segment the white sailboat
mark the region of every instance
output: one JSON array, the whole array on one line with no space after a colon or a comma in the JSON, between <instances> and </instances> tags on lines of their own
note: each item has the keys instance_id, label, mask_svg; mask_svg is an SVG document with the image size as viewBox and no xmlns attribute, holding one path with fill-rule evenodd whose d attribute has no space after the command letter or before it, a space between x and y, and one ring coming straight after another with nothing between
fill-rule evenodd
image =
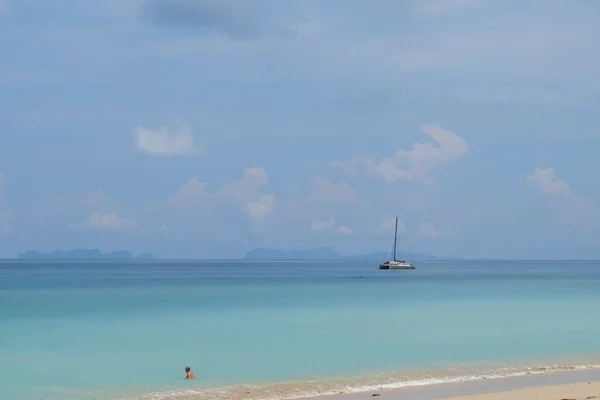
<instances>
[{"instance_id":1,"label":"white sailboat","mask_svg":"<svg viewBox=\"0 0 600 400\"><path fill-rule=\"evenodd\" d=\"M379 269L415 269L415 266L407 261L401 260L396 259L397 235L398 222L398 218L396 216L395 223L394 245L393 252L393 259L384 262L379 265Z\"/></svg>"}]
</instances>

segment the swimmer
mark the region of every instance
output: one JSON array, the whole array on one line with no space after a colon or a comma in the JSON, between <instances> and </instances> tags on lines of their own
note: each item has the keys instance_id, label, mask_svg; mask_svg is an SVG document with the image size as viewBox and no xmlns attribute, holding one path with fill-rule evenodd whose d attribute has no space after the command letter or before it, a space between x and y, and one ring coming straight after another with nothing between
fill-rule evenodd
<instances>
[{"instance_id":1,"label":"swimmer","mask_svg":"<svg viewBox=\"0 0 600 400\"><path fill-rule=\"evenodd\" d=\"M191 370L189 366L186 366L185 370L186 374L186 378L184 379L195 379L195 375L194 374Z\"/></svg>"}]
</instances>

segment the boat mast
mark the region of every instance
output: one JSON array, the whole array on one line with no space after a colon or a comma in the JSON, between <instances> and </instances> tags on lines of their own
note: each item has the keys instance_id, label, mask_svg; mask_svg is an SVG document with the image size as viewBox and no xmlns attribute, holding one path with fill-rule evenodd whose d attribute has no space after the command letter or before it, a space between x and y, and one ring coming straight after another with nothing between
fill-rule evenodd
<instances>
[{"instance_id":1,"label":"boat mast","mask_svg":"<svg viewBox=\"0 0 600 400\"><path fill-rule=\"evenodd\" d=\"M396 261L396 254L397 236L397 231L398 221L398 217L396 217L395 222L395 232L394 243L393 260Z\"/></svg>"}]
</instances>

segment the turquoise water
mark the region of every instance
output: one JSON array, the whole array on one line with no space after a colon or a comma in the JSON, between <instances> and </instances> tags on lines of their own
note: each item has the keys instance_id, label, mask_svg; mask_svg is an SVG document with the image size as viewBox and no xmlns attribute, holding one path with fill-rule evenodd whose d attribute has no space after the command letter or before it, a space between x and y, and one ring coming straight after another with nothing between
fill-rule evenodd
<instances>
[{"instance_id":1,"label":"turquoise water","mask_svg":"<svg viewBox=\"0 0 600 400\"><path fill-rule=\"evenodd\" d=\"M600 262L516 262L494 261L420 262L416 271L379 271L371 262L209 262L193 261L113 262L24 262L0 261L0 399L106 399L246 397L295 397L327 390L342 391L372 385L435 376L441 377L486 371L516 371L522 367L552 364L565 365L592 364L600 360ZM182 379L187 364L195 371L198 380L189 383Z\"/></svg>"}]
</instances>

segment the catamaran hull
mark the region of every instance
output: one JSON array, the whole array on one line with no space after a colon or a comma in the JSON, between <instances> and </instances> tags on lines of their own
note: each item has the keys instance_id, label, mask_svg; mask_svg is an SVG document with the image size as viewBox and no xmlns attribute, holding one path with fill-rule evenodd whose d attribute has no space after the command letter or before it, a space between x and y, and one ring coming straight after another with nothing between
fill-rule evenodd
<instances>
[{"instance_id":1,"label":"catamaran hull","mask_svg":"<svg viewBox=\"0 0 600 400\"><path fill-rule=\"evenodd\" d=\"M391 269L398 270L412 270L416 269L414 265L406 266L393 266L385 265L381 265L380 264L379 269L384 270L393 270Z\"/></svg>"}]
</instances>

